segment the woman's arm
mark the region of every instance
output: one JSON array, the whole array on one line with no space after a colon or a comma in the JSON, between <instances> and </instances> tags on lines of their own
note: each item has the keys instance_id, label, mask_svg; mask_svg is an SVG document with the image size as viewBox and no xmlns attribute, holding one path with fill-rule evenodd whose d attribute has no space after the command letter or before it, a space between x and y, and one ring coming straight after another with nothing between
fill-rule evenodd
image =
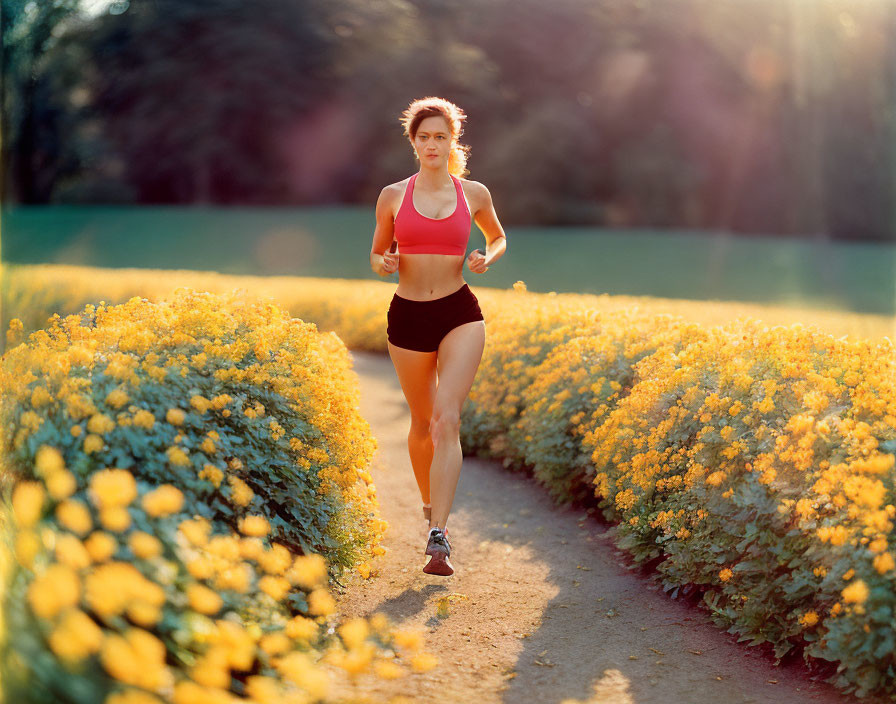
<instances>
[{"instance_id":1,"label":"woman's arm","mask_svg":"<svg viewBox=\"0 0 896 704\"><path fill-rule=\"evenodd\" d=\"M479 192L477 195L478 207L474 215L474 220L476 224L483 233L487 241L486 251L485 266L489 266L503 255L506 249L506 236L496 214L490 193L486 186L478 182L470 182L476 184Z\"/></svg>"},{"instance_id":2,"label":"woman's arm","mask_svg":"<svg viewBox=\"0 0 896 704\"><path fill-rule=\"evenodd\" d=\"M391 261L389 268L386 267L387 262L385 254L392 244L394 237L394 224L391 207L392 197L390 186L386 186L382 189L377 201L375 210L376 224L370 257L371 269L380 276L387 276L394 272L394 261ZM398 256L391 252L388 256L390 260L394 260Z\"/></svg>"}]
</instances>

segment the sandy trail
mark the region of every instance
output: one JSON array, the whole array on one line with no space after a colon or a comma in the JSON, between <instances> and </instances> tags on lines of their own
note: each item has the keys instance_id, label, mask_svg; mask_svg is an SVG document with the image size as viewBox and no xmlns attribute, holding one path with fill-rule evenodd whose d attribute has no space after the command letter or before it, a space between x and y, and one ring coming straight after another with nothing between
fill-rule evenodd
<instances>
[{"instance_id":1,"label":"sandy trail","mask_svg":"<svg viewBox=\"0 0 896 704\"><path fill-rule=\"evenodd\" d=\"M356 688L378 703L402 693L414 701L493 703L560 703L567 698L604 704L666 704L716 702L751 704L874 702L840 694L832 685L812 681L800 659L775 668L770 652L748 646L713 624L703 609L666 596L660 587L628 566L631 562L612 544L612 530L583 512L554 506L545 491L530 479L507 472L497 463L465 457L448 525L455 574L447 578L423 574L426 525L407 450L408 410L389 355L352 351L362 390L362 410L380 444L371 469L377 486L382 515L390 524L383 544L387 552L373 563L376 573L368 581L352 574L343 594L337 594L337 608L344 616L365 616L380 610L403 627L425 627L426 649L441 658L438 669L387 682L363 675ZM451 602L448 617L437 617L437 599L452 594L466 596Z\"/></svg>"}]
</instances>

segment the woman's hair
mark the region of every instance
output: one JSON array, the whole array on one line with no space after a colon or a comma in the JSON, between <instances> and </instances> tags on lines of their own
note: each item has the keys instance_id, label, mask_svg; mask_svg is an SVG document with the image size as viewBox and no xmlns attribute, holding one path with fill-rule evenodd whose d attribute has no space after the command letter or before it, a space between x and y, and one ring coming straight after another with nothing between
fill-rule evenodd
<instances>
[{"instance_id":1,"label":"woman's hair","mask_svg":"<svg viewBox=\"0 0 896 704\"><path fill-rule=\"evenodd\" d=\"M457 141L463 133L462 123L466 120L466 114L460 107L445 99L433 96L429 96L424 98L415 100L403 111L400 121L404 128L404 133L413 144L421 121L427 117L440 116L445 118L452 133L452 137L455 143L452 147L449 157L448 171L456 176L462 176L467 173L466 164L470 149L469 145L462 145Z\"/></svg>"}]
</instances>

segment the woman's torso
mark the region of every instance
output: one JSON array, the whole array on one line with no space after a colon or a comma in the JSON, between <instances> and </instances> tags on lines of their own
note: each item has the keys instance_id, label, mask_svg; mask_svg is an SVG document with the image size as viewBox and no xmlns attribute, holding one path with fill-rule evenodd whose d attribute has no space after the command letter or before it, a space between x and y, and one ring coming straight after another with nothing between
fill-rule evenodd
<instances>
[{"instance_id":1,"label":"woman's torso","mask_svg":"<svg viewBox=\"0 0 896 704\"><path fill-rule=\"evenodd\" d=\"M408 190L416 179L416 174L396 184L392 208L393 223L401 216L400 226L410 227L418 226L428 228L433 238L438 238L441 228L450 228L457 249L463 241L464 252L456 254L436 253L417 253L405 251L398 245L399 261L399 283L395 293L401 297L413 300L430 300L451 294L464 285L463 266L466 255L466 243L472 223L472 210L463 179L451 178L455 187L449 197L448 189L436 199L432 194L427 194L416 185L412 192Z\"/></svg>"}]
</instances>

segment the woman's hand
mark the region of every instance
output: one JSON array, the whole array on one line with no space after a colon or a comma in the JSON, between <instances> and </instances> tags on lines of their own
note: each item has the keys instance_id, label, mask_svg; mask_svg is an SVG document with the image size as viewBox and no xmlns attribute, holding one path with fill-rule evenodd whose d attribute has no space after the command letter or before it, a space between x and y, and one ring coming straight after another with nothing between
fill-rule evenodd
<instances>
[{"instance_id":1,"label":"woman's hand","mask_svg":"<svg viewBox=\"0 0 896 704\"><path fill-rule=\"evenodd\" d=\"M399 264L399 252L386 251L383 255L383 264L382 269L385 275L388 275L395 272L398 268Z\"/></svg>"},{"instance_id":2,"label":"woman's hand","mask_svg":"<svg viewBox=\"0 0 896 704\"><path fill-rule=\"evenodd\" d=\"M472 273L485 273L489 267L485 265L485 252L481 249L477 249L470 253L467 259L468 267Z\"/></svg>"}]
</instances>

